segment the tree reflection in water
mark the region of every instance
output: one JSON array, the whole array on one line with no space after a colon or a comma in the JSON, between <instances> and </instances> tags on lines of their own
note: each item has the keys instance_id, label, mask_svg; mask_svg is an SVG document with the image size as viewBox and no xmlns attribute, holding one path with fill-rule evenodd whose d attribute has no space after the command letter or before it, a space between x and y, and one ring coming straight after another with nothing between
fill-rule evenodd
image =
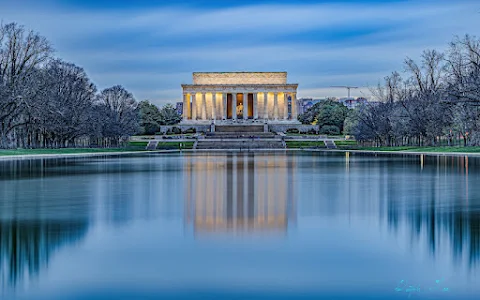
<instances>
[{"instance_id":1,"label":"tree reflection in water","mask_svg":"<svg viewBox=\"0 0 480 300\"><path fill-rule=\"evenodd\" d=\"M0 271L1 281L3 286L15 286L25 280L37 275L42 268L46 268L49 262L50 258L56 250L64 246L77 242L86 235L88 228L88 223L85 221L21 221L14 220L10 221L0 221Z\"/></svg>"},{"instance_id":2,"label":"tree reflection in water","mask_svg":"<svg viewBox=\"0 0 480 300\"><path fill-rule=\"evenodd\" d=\"M423 236L427 240L430 253L435 256L438 247L443 238L447 238L451 246L454 260L459 264L464 257L469 267L476 267L480 260L480 195L477 189L471 189L479 176L480 159L469 157L427 157L423 157L423 166L417 171L425 173L425 182L419 183L412 187L414 199L407 199L412 193L398 187L398 183L393 176L387 176L386 182L388 186L387 205L387 215L389 227L397 232L401 222L405 222L410 231L411 240L420 240ZM392 171L395 166L387 163L383 166L388 170ZM461 186L452 187L456 184L460 184Z\"/></svg>"}]
</instances>

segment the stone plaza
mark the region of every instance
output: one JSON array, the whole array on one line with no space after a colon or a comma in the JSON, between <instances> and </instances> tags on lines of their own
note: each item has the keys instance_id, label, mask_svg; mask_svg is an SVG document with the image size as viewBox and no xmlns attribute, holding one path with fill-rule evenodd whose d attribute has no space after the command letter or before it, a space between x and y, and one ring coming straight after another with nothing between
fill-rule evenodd
<instances>
[{"instance_id":1,"label":"stone plaza","mask_svg":"<svg viewBox=\"0 0 480 300\"><path fill-rule=\"evenodd\" d=\"M297 124L298 107L296 96L298 84L287 83L287 72L193 72L193 84L182 84L183 96L183 119L182 124L208 124L212 122L216 124L249 123L259 122L272 124L276 123Z\"/></svg>"}]
</instances>

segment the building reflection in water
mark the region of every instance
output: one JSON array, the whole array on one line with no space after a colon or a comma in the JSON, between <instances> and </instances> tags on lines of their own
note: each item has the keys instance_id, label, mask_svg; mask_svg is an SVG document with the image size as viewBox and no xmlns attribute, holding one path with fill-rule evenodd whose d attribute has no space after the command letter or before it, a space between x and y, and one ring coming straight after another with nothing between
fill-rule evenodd
<instances>
[{"instance_id":1,"label":"building reflection in water","mask_svg":"<svg viewBox=\"0 0 480 300\"><path fill-rule=\"evenodd\" d=\"M185 158L185 220L188 226L192 225L195 233L202 232L225 231L233 232L250 231L286 232L289 224L295 221L295 204L294 175L295 157L282 155L267 155L247 153L232 153L228 154L206 154L202 156L193 156Z\"/></svg>"}]
</instances>

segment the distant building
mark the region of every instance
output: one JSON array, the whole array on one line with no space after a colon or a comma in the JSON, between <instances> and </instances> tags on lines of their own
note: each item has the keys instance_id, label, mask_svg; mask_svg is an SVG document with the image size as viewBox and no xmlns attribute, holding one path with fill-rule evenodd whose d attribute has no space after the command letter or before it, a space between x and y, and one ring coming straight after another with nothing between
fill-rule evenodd
<instances>
[{"instance_id":1,"label":"distant building","mask_svg":"<svg viewBox=\"0 0 480 300\"><path fill-rule=\"evenodd\" d=\"M311 98L301 98L297 101L299 101L299 113L303 113L313 106L314 105L320 102L328 100L327 98L315 98L317 99Z\"/></svg>"},{"instance_id":2,"label":"distant building","mask_svg":"<svg viewBox=\"0 0 480 300\"><path fill-rule=\"evenodd\" d=\"M176 110L177 112L180 116L183 115L183 102L177 102L176 105Z\"/></svg>"},{"instance_id":3,"label":"distant building","mask_svg":"<svg viewBox=\"0 0 480 300\"><path fill-rule=\"evenodd\" d=\"M345 105L347 108L352 109L362 104L364 104L368 102L368 101L366 98L362 97L355 98L351 97L352 98L343 98L339 99L339 102Z\"/></svg>"}]
</instances>

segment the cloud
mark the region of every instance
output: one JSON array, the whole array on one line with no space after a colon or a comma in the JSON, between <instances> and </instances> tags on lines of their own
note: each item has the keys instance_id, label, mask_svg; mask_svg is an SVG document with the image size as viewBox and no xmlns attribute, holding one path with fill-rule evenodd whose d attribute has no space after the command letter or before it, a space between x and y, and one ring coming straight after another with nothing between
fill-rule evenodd
<instances>
[{"instance_id":1,"label":"cloud","mask_svg":"<svg viewBox=\"0 0 480 300\"><path fill-rule=\"evenodd\" d=\"M317 96L344 95L343 91L328 89L332 85L352 85L363 86L374 85L393 70L402 70L402 62L406 55L417 59L423 49L431 48L444 49L454 35L478 34L480 18L476 12L480 6L472 1L427 1L353 4L347 3L297 4L296 0L289 4L259 4L238 6L204 7L182 5L109 9L98 10L86 7L59 6L55 1L41 5L36 2L28 5L12 1L2 5L0 17L4 22L15 21L39 32L51 40L57 50L58 56L84 67L96 84L101 88L116 84L122 84L133 92L138 99L148 98L160 105L168 101L179 101L181 97L180 83L190 83L192 71L288 71L290 81L299 83L299 96Z\"/></svg>"}]
</instances>

